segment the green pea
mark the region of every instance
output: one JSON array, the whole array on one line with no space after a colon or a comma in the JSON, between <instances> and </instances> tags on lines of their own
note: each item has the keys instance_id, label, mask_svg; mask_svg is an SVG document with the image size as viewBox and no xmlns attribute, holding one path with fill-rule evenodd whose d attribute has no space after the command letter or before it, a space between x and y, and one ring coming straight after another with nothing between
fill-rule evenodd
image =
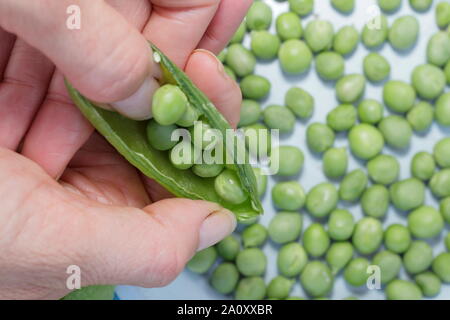
<instances>
[{"instance_id":1,"label":"green pea","mask_svg":"<svg viewBox=\"0 0 450 320\"><path fill-rule=\"evenodd\" d=\"M233 292L239 280L239 272L234 264L229 262L226 262L219 265L213 272L211 276L210 282L212 287L218 292L222 294L229 294Z\"/></svg>"},{"instance_id":2,"label":"green pea","mask_svg":"<svg viewBox=\"0 0 450 320\"><path fill-rule=\"evenodd\" d=\"M305 193L302 186L298 182L294 181L289 181L287 182L281 182L275 185L272 190L272 198L275 205L279 208L283 210L291 211L295 211L300 209L304 206L306 197Z\"/></svg>"},{"instance_id":3,"label":"green pea","mask_svg":"<svg viewBox=\"0 0 450 320\"><path fill-rule=\"evenodd\" d=\"M418 274L427 270L431 266L433 259L433 251L429 244L423 241L413 241L410 246L408 250L403 254L403 260L404 266L407 272L411 274Z\"/></svg>"},{"instance_id":4,"label":"green pea","mask_svg":"<svg viewBox=\"0 0 450 320\"><path fill-rule=\"evenodd\" d=\"M387 18L383 14L375 17L369 21L365 24L362 33L362 41L365 46L370 49L376 48L381 46L387 39L389 30Z\"/></svg>"},{"instance_id":5,"label":"green pea","mask_svg":"<svg viewBox=\"0 0 450 320\"><path fill-rule=\"evenodd\" d=\"M261 249L257 248L247 248L239 252L236 259L236 265L238 269L241 274L248 277L253 276L260 276L264 274L266 270L267 262L267 258Z\"/></svg>"},{"instance_id":6,"label":"green pea","mask_svg":"<svg viewBox=\"0 0 450 320\"><path fill-rule=\"evenodd\" d=\"M433 0L409 0L409 2L412 8L417 11L421 12L426 11L430 8L433 2Z\"/></svg>"},{"instance_id":7,"label":"green pea","mask_svg":"<svg viewBox=\"0 0 450 320\"><path fill-rule=\"evenodd\" d=\"M299 174L303 167L304 161L304 155L302 151L298 147L290 146L280 146L272 151L271 158L271 163L273 167L278 167L278 171L277 174L281 176L293 176ZM273 166L275 162L276 166Z\"/></svg>"},{"instance_id":8,"label":"green pea","mask_svg":"<svg viewBox=\"0 0 450 320\"><path fill-rule=\"evenodd\" d=\"M448 198L443 199L440 204L440 211L445 221L450 224L450 197L446 197Z\"/></svg>"},{"instance_id":9,"label":"green pea","mask_svg":"<svg viewBox=\"0 0 450 320\"><path fill-rule=\"evenodd\" d=\"M386 296L388 300L422 300L422 293L419 287L414 283L409 281L396 279L387 285L386 290Z\"/></svg>"},{"instance_id":10,"label":"green pea","mask_svg":"<svg viewBox=\"0 0 450 320\"><path fill-rule=\"evenodd\" d=\"M323 169L324 173L328 178L333 179L337 179L342 177L346 174L348 166L348 156L346 148L330 148L324 153L323 160Z\"/></svg>"},{"instance_id":11,"label":"green pea","mask_svg":"<svg viewBox=\"0 0 450 320\"><path fill-rule=\"evenodd\" d=\"M404 211L408 211L420 207L424 203L425 199L425 187L424 183L420 180L415 178L410 178L395 183L391 186L390 191L391 199L394 206L398 209Z\"/></svg>"},{"instance_id":12,"label":"green pea","mask_svg":"<svg viewBox=\"0 0 450 320\"><path fill-rule=\"evenodd\" d=\"M277 276L271 280L267 288L267 297L270 299L284 299L288 297L295 282L294 280L289 279L282 276Z\"/></svg>"},{"instance_id":13,"label":"green pea","mask_svg":"<svg viewBox=\"0 0 450 320\"><path fill-rule=\"evenodd\" d=\"M299 74L303 73L309 69L311 65L313 57L312 53L310 49L303 41L296 39L292 39L284 42L281 46L278 53L278 57L282 68L284 72L291 74Z\"/></svg>"},{"instance_id":14,"label":"green pea","mask_svg":"<svg viewBox=\"0 0 450 320\"><path fill-rule=\"evenodd\" d=\"M217 258L217 252L215 248L216 247L210 247L196 253L192 259L188 262L186 266L188 270L195 273L202 274L206 273L213 265L215 262Z\"/></svg>"},{"instance_id":15,"label":"green pea","mask_svg":"<svg viewBox=\"0 0 450 320\"><path fill-rule=\"evenodd\" d=\"M429 206L422 206L409 214L408 219L408 226L411 232L411 234L417 238L423 238L427 239L435 237L439 235L442 231L444 227L444 221L439 211Z\"/></svg>"},{"instance_id":16,"label":"green pea","mask_svg":"<svg viewBox=\"0 0 450 320\"><path fill-rule=\"evenodd\" d=\"M238 239L233 235L229 235L217 244L216 247L218 255L226 261L234 261L236 258L240 250L240 244Z\"/></svg>"},{"instance_id":17,"label":"green pea","mask_svg":"<svg viewBox=\"0 0 450 320\"><path fill-rule=\"evenodd\" d=\"M337 32L334 38L333 45L333 50L338 53L344 56L348 55L355 51L359 41L359 34L355 27L351 26L344 26Z\"/></svg>"},{"instance_id":18,"label":"green pea","mask_svg":"<svg viewBox=\"0 0 450 320\"><path fill-rule=\"evenodd\" d=\"M408 228L402 225L398 224L393 224L388 227L385 232L384 237L384 243L387 249L395 253L401 254L407 251L410 246L411 242L411 236L410 232Z\"/></svg>"},{"instance_id":19,"label":"green pea","mask_svg":"<svg viewBox=\"0 0 450 320\"><path fill-rule=\"evenodd\" d=\"M331 2L334 8L335 8L339 11L345 13L349 13L353 11L355 6L355 0L331 0Z\"/></svg>"},{"instance_id":20,"label":"green pea","mask_svg":"<svg viewBox=\"0 0 450 320\"><path fill-rule=\"evenodd\" d=\"M431 180L430 181L429 186L434 195L439 198L449 197L450 195L450 169L444 169L434 174Z\"/></svg>"},{"instance_id":21,"label":"green pea","mask_svg":"<svg viewBox=\"0 0 450 320\"><path fill-rule=\"evenodd\" d=\"M254 137L251 139L246 137L247 146L249 149L250 153L257 155L257 154L262 155L266 155L270 154L271 146L271 135L267 127L260 123L256 123L251 125L243 127L244 134L248 137Z\"/></svg>"},{"instance_id":22,"label":"green pea","mask_svg":"<svg viewBox=\"0 0 450 320\"><path fill-rule=\"evenodd\" d=\"M334 130L338 132L351 130L350 129L354 126L356 122L357 116L357 111L353 105L349 104L342 104L337 107L329 112L327 116L327 124Z\"/></svg>"},{"instance_id":23,"label":"green pea","mask_svg":"<svg viewBox=\"0 0 450 320\"><path fill-rule=\"evenodd\" d=\"M296 212L280 212L272 219L269 225L268 230L270 238L276 243L283 244L291 242L297 239L300 235L302 230L303 222L302 216Z\"/></svg>"},{"instance_id":24,"label":"green pea","mask_svg":"<svg viewBox=\"0 0 450 320\"><path fill-rule=\"evenodd\" d=\"M252 168L255 176L256 177L256 181L258 196L261 197L265 194L267 187L268 178L267 175L262 174L262 173L261 169L257 168Z\"/></svg>"},{"instance_id":25,"label":"green pea","mask_svg":"<svg viewBox=\"0 0 450 320\"><path fill-rule=\"evenodd\" d=\"M170 161L174 167L180 170L185 170L189 169L193 166L196 161L196 156L198 156L199 152L196 152L193 146L190 141L183 140L174 147L170 152Z\"/></svg>"},{"instance_id":26,"label":"green pea","mask_svg":"<svg viewBox=\"0 0 450 320\"><path fill-rule=\"evenodd\" d=\"M247 26L245 21L243 21L239 26L237 30L230 41L230 44L241 43L242 43L243 40L247 31Z\"/></svg>"},{"instance_id":27,"label":"green pea","mask_svg":"<svg viewBox=\"0 0 450 320\"><path fill-rule=\"evenodd\" d=\"M407 50L413 47L417 41L419 33L419 23L416 17L410 15L406 16L403 16L396 19L389 30L388 37L390 44L397 50L402 51Z\"/></svg>"},{"instance_id":28,"label":"green pea","mask_svg":"<svg viewBox=\"0 0 450 320\"><path fill-rule=\"evenodd\" d=\"M404 118L396 115L393 115L386 117L381 121L379 125L379 129L383 135L384 138L387 144L393 148L398 149L405 149L410 145L410 141L413 133L412 128L408 121Z\"/></svg>"},{"instance_id":29,"label":"green pea","mask_svg":"<svg viewBox=\"0 0 450 320\"><path fill-rule=\"evenodd\" d=\"M450 58L449 60L445 66L444 71L444 72L446 76L447 85L450 85Z\"/></svg>"},{"instance_id":30,"label":"green pea","mask_svg":"<svg viewBox=\"0 0 450 320\"><path fill-rule=\"evenodd\" d=\"M361 203L364 213L368 216L376 218L383 218L386 214L389 207L390 202L389 193L388 189L382 185L373 185L366 190L363 194L361 199Z\"/></svg>"},{"instance_id":31,"label":"green pea","mask_svg":"<svg viewBox=\"0 0 450 320\"><path fill-rule=\"evenodd\" d=\"M251 35L251 45L252 51L257 58L268 60L276 58L279 49L281 44L281 42L277 35L274 35L267 31L263 30L264 31L253 31Z\"/></svg>"},{"instance_id":32,"label":"green pea","mask_svg":"<svg viewBox=\"0 0 450 320\"><path fill-rule=\"evenodd\" d=\"M307 294L313 297L324 297L329 294L333 286L334 279L332 273L330 269L327 265L322 262L318 261L310 261L305 267L300 277L300 281L303 288Z\"/></svg>"},{"instance_id":33,"label":"green pea","mask_svg":"<svg viewBox=\"0 0 450 320\"><path fill-rule=\"evenodd\" d=\"M367 166L368 172L370 177L375 183L385 185L389 185L396 181L398 178L400 170L400 165L398 161L395 157L388 155L379 155L373 159L368 162Z\"/></svg>"},{"instance_id":34,"label":"green pea","mask_svg":"<svg viewBox=\"0 0 450 320\"><path fill-rule=\"evenodd\" d=\"M371 263L365 258L360 257L354 259L350 261L344 271L344 278L346 282L350 285L355 287L359 287L366 284L369 275L367 271Z\"/></svg>"},{"instance_id":35,"label":"green pea","mask_svg":"<svg viewBox=\"0 0 450 320\"><path fill-rule=\"evenodd\" d=\"M366 99L361 102L358 107L358 112L359 120L363 123L374 125L378 124L382 119L383 117L384 109L383 111L383 106L377 101L373 99Z\"/></svg>"},{"instance_id":36,"label":"green pea","mask_svg":"<svg viewBox=\"0 0 450 320\"><path fill-rule=\"evenodd\" d=\"M204 178L212 178L217 176L222 172L224 168L224 164L196 164L192 167L192 171L198 176Z\"/></svg>"},{"instance_id":37,"label":"green pea","mask_svg":"<svg viewBox=\"0 0 450 320\"><path fill-rule=\"evenodd\" d=\"M384 57L377 53L369 53L364 59L363 63L364 73L368 80L375 82L380 82L384 80L389 77L391 69L389 62Z\"/></svg>"},{"instance_id":38,"label":"green pea","mask_svg":"<svg viewBox=\"0 0 450 320\"><path fill-rule=\"evenodd\" d=\"M413 87L406 83L401 81L391 80L384 85L383 90L383 98L386 105L389 108L393 111L399 113L405 113L409 111L414 105L416 98L416 93Z\"/></svg>"},{"instance_id":39,"label":"green pea","mask_svg":"<svg viewBox=\"0 0 450 320\"><path fill-rule=\"evenodd\" d=\"M310 14L313 10L314 6L314 0L289 0L289 6L291 11L301 16L306 16Z\"/></svg>"},{"instance_id":40,"label":"green pea","mask_svg":"<svg viewBox=\"0 0 450 320\"><path fill-rule=\"evenodd\" d=\"M266 287L265 283L263 279L259 277L250 277L248 278L244 278L240 280L237 286L235 293L235 300L261 300L265 298L266 292Z\"/></svg>"},{"instance_id":41,"label":"green pea","mask_svg":"<svg viewBox=\"0 0 450 320\"><path fill-rule=\"evenodd\" d=\"M434 260L432 264L432 268L435 274L445 283L450 283L450 253L440 253Z\"/></svg>"},{"instance_id":42,"label":"green pea","mask_svg":"<svg viewBox=\"0 0 450 320\"><path fill-rule=\"evenodd\" d=\"M431 126L433 122L434 118L434 110L432 106L427 102L419 102L407 113L407 119L414 131L418 132L422 132L428 130Z\"/></svg>"},{"instance_id":43,"label":"green pea","mask_svg":"<svg viewBox=\"0 0 450 320\"><path fill-rule=\"evenodd\" d=\"M247 27L251 30L264 30L269 28L271 24L272 20L272 11L271 7L262 1L254 1L247 14L246 19Z\"/></svg>"},{"instance_id":44,"label":"green pea","mask_svg":"<svg viewBox=\"0 0 450 320\"><path fill-rule=\"evenodd\" d=\"M450 23L450 5L448 2L442 1L444 2L441 2L436 6L435 13L436 22L439 28L443 29L447 27Z\"/></svg>"},{"instance_id":45,"label":"green pea","mask_svg":"<svg viewBox=\"0 0 450 320\"><path fill-rule=\"evenodd\" d=\"M318 185L311 189L308 194L306 200L306 207L308 211L313 217L318 218L322 218L328 216L336 207L339 199L337 191L333 184L325 182Z\"/></svg>"},{"instance_id":46,"label":"green pea","mask_svg":"<svg viewBox=\"0 0 450 320\"><path fill-rule=\"evenodd\" d=\"M232 80L237 81L237 77L233 70L229 67L228 66L224 66L224 70L225 72Z\"/></svg>"},{"instance_id":47,"label":"green pea","mask_svg":"<svg viewBox=\"0 0 450 320\"><path fill-rule=\"evenodd\" d=\"M256 59L251 52L240 44L236 43L229 46L227 55L226 59L226 63L236 75L240 77L244 77L248 75L253 73L256 65Z\"/></svg>"},{"instance_id":48,"label":"green pea","mask_svg":"<svg viewBox=\"0 0 450 320\"><path fill-rule=\"evenodd\" d=\"M240 85L241 90L243 95L246 99L260 100L266 97L269 93L271 88L271 84L267 78L261 76L255 75L248 75L241 80Z\"/></svg>"},{"instance_id":49,"label":"green pea","mask_svg":"<svg viewBox=\"0 0 450 320\"><path fill-rule=\"evenodd\" d=\"M279 250L277 258L277 266L280 274L286 277L291 278L297 276L302 272L308 261L308 257L306 252L304 248L298 242L294 242L285 245Z\"/></svg>"},{"instance_id":50,"label":"green pea","mask_svg":"<svg viewBox=\"0 0 450 320\"><path fill-rule=\"evenodd\" d=\"M300 39L303 33L303 26L302 28L301 20L298 15L292 12L287 12L278 16L276 23L276 29L278 35L283 41L293 39Z\"/></svg>"},{"instance_id":51,"label":"green pea","mask_svg":"<svg viewBox=\"0 0 450 320\"><path fill-rule=\"evenodd\" d=\"M326 256L326 260L328 264L331 268L333 274L335 275L347 265L353 257L354 251L353 247L350 242L337 242L333 243L327 252Z\"/></svg>"},{"instance_id":52,"label":"green pea","mask_svg":"<svg viewBox=\"0 0 450 320\"><path fill-rule=\"evenodd\" d=\"M335 138L335 134L333 130L327 125L319 123L314 123L309 125L307 129L306 135L307 139L307 143L310 149L314 152L318 153L322 153L329 149L334 144Z\"/></svg>"},{"instance_id":53,"label":"green pea","mask_svg":"<svg viewBox=\"0 0 450 320\"><path fill-rule=\"evenodd\" d=\"M175 125L163 126L159 124L153 120L149 120L146 130L148 141L152 147L158 150L164 151L172 149L177 143L177 141L171 141L172 134L177 128Z\"/></svg>"},{"instance_id":54,"label":"green pea","mask_svg":"<svg viewBox=\"0 0 450 320\"><path fill-rule=\"evenodd\" d=\"M448 32L440 31L432 36L429 40L427 46L427 61L430 63L439 67L443 67L447 62L450 58L450 35Z\"/></svg>"},{"instance_id":55,"label":"green pea","mask_svg":"<svg viewBox=\"0 0 450 320\"><path fill-rule=\"evenodd\" d=\"M419 96L425 99L432 100L440 96L444 89L446 84L446 80L444 72L439 68L433 65L429 64L425 64L416 67L413 71L412 76L412 83L415 89Z\"/></svg>"},{"instance_id":56,"label":"green pea","mask_svg":"<svg viewBox=\"0 0 450 320\"><path fill-rule=\"evenodd\" d=\"M381 10L385 11L386 12L392 12L400 8L402 0L378 0L378 4Z\"/></svg>"},{"instance_id":57,"label":"green pea","mask_svg":"<svg viewBox=\"0 0 450 320\"><path fill-rule=\"evenodd\" d=\"M373 253L378 250L382 242L383 236L383 230L380 221L371 217L365 217L358 221L355 227L353 238L353 244L358 252L364 255L368 255Z\"/></svg>"},{"instance_id":58,"label":"green pea","mask_svg":"<svg viewBox=\"0 0 450 320\"><path fill-rule=\"evenodd\" d=\"M295 124L295 120L296 122L295 116L290 109L283 106L275 105L270 105L265 109L263 113L264 123L271 129L277 129L283 134L289 133L293 131Z\"/></svg>"},{"instance_id":59,"label":"green pea","mask_svg":"<svg viewBox=\"0 0 450 320\"><path fill-rule=\"evenodd\" d=\"M445 126L450 126L450 92L447 92L440 96L436 102L435 107L435 116L436 120L440 125Z\"/></svg>"},{"instance_id":60,"label":"green pea","mask_svg":"<svg viewBox=\"0 0 450 320\"><path fill-rule=\"evenodd\" d=\"M426 152L419 152L413 157L411 165L411 170L412 176L423 181L428 181L432 177L434 173L436 168L436 164L434 159L432 155Z\"/></svg>"},{"instance_id":61,"label":"green pea","mask_svg":"<svg viewBox=\"0 0 450 320\"><path fill-rule=\"evenodd\" d=\"M153 96L152 110L154 119L161 125L165 126L172 125L179 121L185 112L187 108L188 102L186 95L181 90L178 86L168 84L161 87L157 90Z\"/></svg>"},{"instance_id":62,"label":"green pea","mask_svg":"<svg viewBox=\"0 0 450 320\"><path fill-rule=\"evenodd\" d=\"M381 280L381 284L386 284L395 279L398 275L402 266L402 260L400 256L390 251L385 250L379 252L375 255L373 259L372 264L377 266L380 268Z\"/></svg>"},{"instance_id":63,"label":"green pea","mask_svg":"<svg viewBox=\"0 0 450 320\"><path fill-rule=\"evenodd\" d=\"M336 80L340 78L344 74L345 68L345 62L343 58L340 54L330 51L326 51L328 52L323 52L316 56L315 63L316 71L320 77L326 80Z\"/></svg>"},{"instance_id":64,"label":"green pea","mask_svg":"<svg viewBox=\"0 0 450 320\"><path fill-rule=\"evenodd\" d=\"M356 74L351 74L341 78L336 85L336 94L339 101L343 103L353 103L360 99L363 95L365 90L366 84L366 80L362 75Z\"/></svg>"},{"instance_id":65,"label":"green pea","mask_svg":"<svg viewBox=\"0 0 450 320\"><path fill-rule=\"evenodd\" d=\"M236 173L237 172L227 169L215 178L215 184L214 182L216 192L226 201L232 204L239 204L243 202L247 199L247 195L242 188L241 183Z\"/></svg>"},{"instance_id":66,"label":"green pea","mask_svg":"<svg viewBox=\"0 0 450 320\"><path fill-rule=\"evenodd\" d=\"M435 296L439 294L441 290L441 280L434 273L430 272L426 272L416 275L414 279L416 283L420 288L425 297L431 297Z\"/></svg>"},{"instance_id":67,"label":"green pea","mask_svg":"<svg viewBox=\"0 0 450 320\"><path fill-rule=\"evenodd\" d=\"M239 127L242 127L254 124L258 122L261 117L262 113L260 104L258 102L250 100L243 100L241 105L240 118Z\"/></svg>"},{"instance_id":68,"label":"green pea","mask_svg":"<svg viewBox=\"0 0 450 320\"><path fill-rule=\"evenodd\" d=\"M261 247L266 241L268 236L268 232L266 228L262 225L257 223L254 224L249 226L243 231L241 236L244 248L259 247Z\"/></svg>"},{"instance_id":69,"label":"green pea","mask_svg":"<svg viewBox=\"0 0 450 320\"><path fill-rule=\"evenodd\" d=\"M302 89L297 87L293 87L286 92L285 99L285 105L298 117L302 119L308 118L312 116L314 110L314 106L315 102L313 97L306 91Z\"/></svg>"},{"instance_id":70,"label":"green pea","mask_svg":"<svg viewBox=\"0 0 450 320\"><path fill-rule=\"evenodd\" d=\"M306 42L313 52L317 53L322 51L331 49L333 43L334 31L333 25L329 21L323 20L314 20L309 22L305 30L304 36Z\"/></svg>"},{"instance_id":71,"label":"green pea","mask_svg":"<svg viewBox=\"0 0 450 320\"><path fill-rule=\"evenodd\" d=\"M353 233L354 227L355 226L354 219L351 213L347 210L338 209L333 211L330 215L328 222L328 233L331 239L338 241L342 241L350 239Z\"/></svg>"},{"instance_id":72,"label":"green pea","mask_svg":"<svg viewBox=\"0 0 450 320\"><path fill-rule=\"evenodd\" d=\"M450 233L448 233L445 239L445 244L448 251L450 251Z\"/></svg>"},{"instance_id":73,"label":"green pea","mask_svg":"<svg viewBox=\"0 0 450 320\"><path fill-rule=\"evenodd\" d=\"M442 139L435 145L433 153L437 163L441 168L450 168L450 137Z\"/></svg>"},{"instance_id":74,"label":"green pea","mask_svg":"<svg viewBox=\"0 0 450 320\"><path fill-rule=\"evenodd\" d=\"M312 223L305 231L303 237L303 244L306 251L310 256L317 258L323 256L326 252L330 245L330 239L327 233L322 225L318 223Z\"/></svg>"},{"instance_id":75,"label":"green pea","mask_svg":"<svg viewBox=\"0 0 450 320\"><path fill-rule=\"evenodd\" d=\"M345 201L354 202L359 199L366 188L368 183L368 178L364 171L360 169L356 169L345 176L340 185L339 192L340 199Z\"/></svg>"},{"instance_id":76,"label":"green pea","mask_svg":"<svg viewBox=\"0 0 450 320\"><path fill-rule=\"evenodd\" d=\"M227 50L226 49L222 50L217 56L217 58L220 62L224 63L226 58L227 52Z\"/></svg>"}]
</instances>

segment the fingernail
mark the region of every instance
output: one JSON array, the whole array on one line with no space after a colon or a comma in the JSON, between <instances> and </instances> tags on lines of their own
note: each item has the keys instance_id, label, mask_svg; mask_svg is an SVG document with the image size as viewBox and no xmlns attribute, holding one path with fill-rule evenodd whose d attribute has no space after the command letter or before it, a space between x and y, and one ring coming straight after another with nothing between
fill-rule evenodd
<instances>
[{"instance_id":1,"label":"fingernail","mask_svg":"<svg viewBox=\"0 0 450 320\"><path fill-rule=\"evenodd\" d=\"M213 59L216 61L218 70L220 74L224 77L228 79L231 79L225 71L223 63L219 60L215 54L210 51L203 49L196 49L194 52L204 53L208 55Z\"/></svg>"},{"instance_id":2,"label":"fingernail","mask_svg":"<svg viewBox=\"0 0 450 320\"><path fill-rule=\"evenodd\" d=\"M146 120L152 118L152 98L155 92L160 86L157 80L152 76L154 75L149 75L139 89L131 96L123 100L109 104L113 109L126 117L136 120Z\"/></svg>"},{"instance_id":3,"label":"fingernail","mask_svg":"<svg viewBox=\"0 0 450 320\"><path fill-rule=\"evenodd\" d=\"M236 219L234 214L228 210L224 209L219 210L221 211L217 211L208 216L201 226L200 231L200 237L199 242L198 251L202 250L215 244L220 241L233 232L237 224Z\"/></svg>"}]
</instances>

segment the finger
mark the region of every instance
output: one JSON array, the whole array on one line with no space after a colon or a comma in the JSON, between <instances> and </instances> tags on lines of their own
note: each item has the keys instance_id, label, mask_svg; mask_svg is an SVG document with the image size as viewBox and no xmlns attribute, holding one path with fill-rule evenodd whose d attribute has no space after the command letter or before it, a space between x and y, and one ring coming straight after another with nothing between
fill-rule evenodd
<instances>
[{"instance_id":1,"label":"finger","mask_svg":"<svg viewBox=\"0 0 450 320\"><path fill-rule=\"evenodd\" d=\"M10 59L6 68L3 81L0 85L0 146L15 151L28 129L34 116L36 111L41 104L45 96L52 75L54 71L54 66L48 59L32 47L20 40L17 40L12 50Z\"/></svg>"},{"instance_id":2,"label":"finger","mask_svg":"<svg viewBox=\"0 0 450 320\"><path fill-rule=\"evenodd\" d=\"M216 243L233 231L236 225L235 216L230 212L213 203L183 199L172 199L158 202L149 206L142 211L123 208L112 210L110 206L104 207L93 207L87 215L91 226L88 230L79 230L85 233L84 238L89 240L89 244L81 244L78 248L87 248L84 254L88 263L86 273L93 283L108 284L127 284L148 287L157 287L167 285L181 272L187 262L197 251Z\"/></svg>"},{"instance_id":3,"label":"finger","mask_svg":"<svg viewBox=\"0 0 450 320\"><path fill-rule=\"evenodd\" d=\"M244 18L246 13L254 0L222 0L216 15L211 22L207 30L197 48L202 48L210 51L216 54L223 50Z\"/></svg>"},{"instance_id":4,"label":"finger","mask_svg":"<svg viewBox=\"0 0 450 320\"><path fill-rule=\"evenodd\" d=\"M116 105L120 112L137 119L144 119L150 116L150 103L148 98L157 88L157 84L153 77L159 73L151 58L151 51L146 40L138 30L126 21L122 15L103 1L77 0L64 0L48 2L21 0L5 0L0 2L0 22L5 29L16 34L49 57L76 88L83 94L92 100L104 103L119 101L124 103ZM67 28L74 17L80 17L80 24L79 29ZM137 92L139 106L126 99ZM69 14L63 14L74 4L78 6L79 10ZM104 36L106 29L109 36Z\"/></svg>"},{"instance_id":5,"label":"finger","mask_svg":"<svg viewBox=\"0 0 450 320\"><path fill-rule=\"evenodd\" d=\"M7 32L0 27L0 45L1 43L0 50L0 82L1 82L3 78L3 74L9 59L10 59L10 55L16 39L14 35L10 33Z\"/></svg>"},{"instance_id":6,"label":"finger","mask_svg":"<svg viewBox=\"0 0 450 320\"><path fill-rule=\"evenodd\" d=\"M54 77L50 86L49 91L25 138L22 150L23 155L39 164L51 177L58 179L73 156L78 150L87 140L94 130L89 123L81 113L74 105L68 96L64 84L62 75L57 72Z\"/></svg>"},{"instance_id":7,"label":"finger","mask_svg":"<svg viewBox=\"0 0 450 320\"><path fill-rule=\"evenodd\" d=\"M186 66L186 72L192 80L209 98L230 123L234 127L238 125L240 114L240 107L242 99L242 95L237 83L226 74L222 64L211 52L204 50L196 50L190 57Z\"/></svg>"},{"instance_id":8,"label":"finger","mask_svg":"<svg viewBox=\"0 0 450 320\"><path fill-rule=\"evenodd\" d=\"M217 11L220 0L152 0L152 14L144 30L144 35L159 48L180 67L184 67L188 57L197 46L207 28Z\"/></svg>"}]
</instances>

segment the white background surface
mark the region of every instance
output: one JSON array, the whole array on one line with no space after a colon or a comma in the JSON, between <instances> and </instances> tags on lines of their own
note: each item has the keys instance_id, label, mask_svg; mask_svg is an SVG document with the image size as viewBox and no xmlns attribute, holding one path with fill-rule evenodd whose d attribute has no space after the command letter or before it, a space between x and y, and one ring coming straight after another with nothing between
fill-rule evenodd
<instances>
[{"instance_id":1,"label":"white background surface","mask_svg":"<svg viewBox=\"0 0 450 320\"><path fill-rule=\"evenodd\" d=\"M300 76L288 76L282 73L277 60L270 62L258 63L256 73L268 77L272 84L271 94L264 104L283 104L285 92L292 86L301 86L314 96L316 104L315 114L308 124L317 121L324 122L329 111L338 105L334 91L334 83L324 83L317 75L313 66L309 72ZM400 10L388 16L390 26L396 17L413 13L420 21L420 37L416 46L407 53L397 53L386 43L379 51L392 64L391 78L410 82L410 75L414 67L427 61L425 55L427 42L431 35L438 31L434 16L434 7L440 0L434 0L433 8L425 13L414 12L409 5L409 1L404 0ZM117 288L117 293L121 299L223 299L228 298L217 293L210 287L206 276L195 275L185 270L172 284L165 288L151 289L123 286ZM304 28L311 19L319 18L330 20L337 30L343 25L355 25L359 31L368 19L367 8L377 2L374 0L356 0L356 10L351 15L343 15L332 8L329 0L316 0L314 13L303 20ZM281 144L298 146L305 152L305 167L297 178L306 190L326 180L322 172L321 161L310 153L306 145L305 133L306 123L298 122L295 131L292 135L282 137ZM410 160L415 153L421 151L431 152L435 143L444 136L450 136L450 128L444 129L433 123L431 130L423 135L414 135L411 146L408 150L399 153L385 147L384 153L396 155L401 162L401 179L409 178ZM338 299L356 295L359 299L384 299L383 291L370 291L365 288L352 288L346 285L341 274L336 279L331 298ZM369 51L360 43L354 54L346 58L346 73L362 73L362 61ZM276 257L278 246L268 241L264 247L269 262L265 278L267 282L277 274L276 265ZM270 180L263 203L266 211L260 222L267 226L275 212L270 199L270 190L277 178ZM406 214L391 208L383 222L384 228L393 223L406 224ZM372 98L382 101L382 84L368 84L364 98ZM274 20L277 15L288 10L288 3L271 0L263 0L272 6L274 13ZM448 223L446 229L439 239L432 240L435 256L444 250L443 238L450 230ZM348 205L340 203L340 207L349 208L357 220L362 216L360 205ZM436 299L450 299L450 285L443 285L442 292ZM291 295L306 297L297 280ZM438 207L438 203L427 190L426 204ZM351 157L349 170L362 166L364 164ZM339 135L335 146L347 146L345 135ZM304 229L312 220L304 211ZM400 277L407 279L403 269ZM248 35L244 43L249 46ZM274 22L271 31L275 32Z\"/></svg>"}]
</instances>

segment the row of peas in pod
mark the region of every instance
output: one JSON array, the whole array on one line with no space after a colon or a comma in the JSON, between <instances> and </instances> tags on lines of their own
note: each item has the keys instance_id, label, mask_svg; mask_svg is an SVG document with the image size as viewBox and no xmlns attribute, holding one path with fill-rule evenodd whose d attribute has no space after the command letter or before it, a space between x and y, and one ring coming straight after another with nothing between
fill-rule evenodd
<instances>
[{"instance_id":1,"label":"row of peas in pod","mask_svg":"<svg viewBox=\"0 0 450 320\"><path fill-rule=\"evenodd\" d=\"M310 151L322 159L323 173L330 181L319 183L307 192L295 178L302 170L305 159L303 151L295 146L279 146L279 175L289 180L276 183L271 191L272 201L278 212L266 227L255 220L238 233L228 237L215 246L198 253L187 266L192 272L209 275L210 285L221 294L232 295L237 299L304 299L290 294L297 278L308 297L322 299L330 295L336 278L342 276L350 287L364 287L369 277L368 268L374 265L380 267L383 289L387 299L418 299L436 296L445 283L450 283L450 234L444 232L450 223L450 136L434 143L433 152L419 152L411 160L409 178L400 180L400 163L396 157L382 153L387 144L393 150L404 151L409 147L413 134L426 135L434 121L443 128L450 126L450 92L445 92L450 82L450 30L444 30L450 25L450 2L439 2L435 7L436 23L440 29L427 42L427 63L418 66L413 70L410 83L389 79L391 68L389 61L376 51L387 41L397 51L411 50L417 42L420 26L414 15L398 17L390 26L385 15L395 12L402 4L401 0L389 1L379 0L381 28L371 29L369 21L360 32L354 26L345 26L335 32L332 22L315 18L304 27L301 19L314 11L314 0L289 0L289 10L275 18L276 35L268 31L273 21L272 9L263 1L255 1L227 49L219 56L230 76L239 80L243 95L240 128L279 129L281 133L293 132L297 117L307 122L314 112L314 97L304 89L295 86L286 92L284 105L270 105L262 111L261 104L272 88L269 80L253 73L257 62L278 57L282 71L299 75L309 69L315 60L316 71L323 80L335 82L336 97L341 104L329 112L324 123L310 123L306 131L306 142ZM364 74L345 74L345 62L356 49L360 41L370 50L363 63ZM278 274L267 283L263 279L269 262L261 247L269 241L279 246L276 261ZM391 206L407 215L406 224L396 223L382 227ZM383 93L379 100L363 98L367 82L383 84ZM331 6L343 13L351 13L356 1L331 0ZM411 7L418 12L430 10L433 0L409 0ZM365 215L358 222L350 211L340 205L359 205ZM426 204L425 195L428 187L441 205L436 208ZM448 251L435 254L430 243L441 239ZM350 155L362 161L364 168L349 171ZM340 132L348 138L348 147L335 147L336 136ZM251 41L250 50L241 43L249 30ZM304 225L305 212L313 219L313 223ZM406 271L408 281L400 277L402 269ZM270 142L259 147L271 150ZM391 115L385 117L386 107Z\"/></svg>"}]
</instances>

